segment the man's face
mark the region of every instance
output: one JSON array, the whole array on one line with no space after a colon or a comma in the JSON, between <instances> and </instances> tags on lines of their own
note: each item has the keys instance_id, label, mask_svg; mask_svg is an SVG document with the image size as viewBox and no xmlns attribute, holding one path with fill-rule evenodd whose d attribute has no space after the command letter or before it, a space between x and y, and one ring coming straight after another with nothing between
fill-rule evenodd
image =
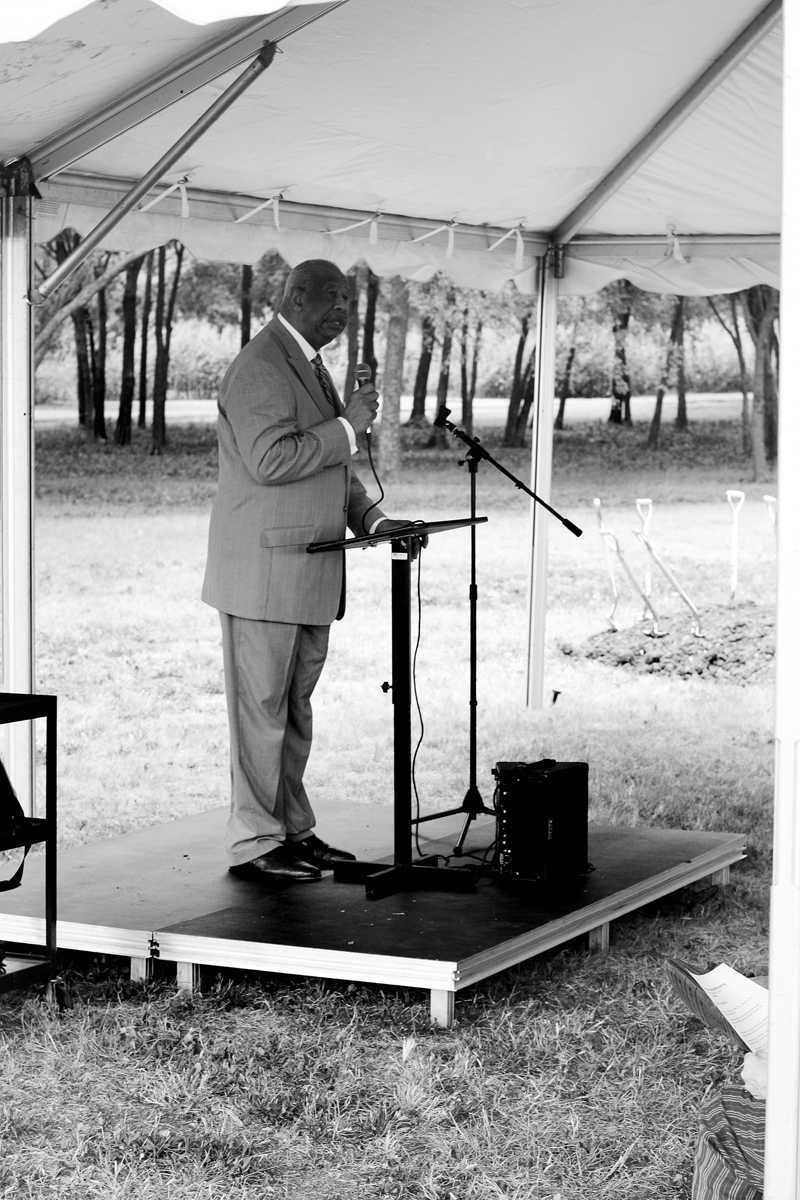
<instances>
[{"instance_id":1,"label":"man's face","mask_svg":"<svg viewBox=\"0 0 800 1200\"><path fill-rule=\"evenodd\" d=\"M345 276L334 267L315 275L299 294L294 312L296 318L293 322L309 343L317 350L333 340L346 328L348 319L349 291Z\"/></svg>"}]
</instances>

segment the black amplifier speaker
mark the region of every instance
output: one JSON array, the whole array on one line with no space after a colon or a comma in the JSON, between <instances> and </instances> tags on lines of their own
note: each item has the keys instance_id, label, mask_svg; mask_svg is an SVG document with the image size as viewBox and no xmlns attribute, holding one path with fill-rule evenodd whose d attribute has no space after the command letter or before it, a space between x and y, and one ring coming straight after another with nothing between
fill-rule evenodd
<instances>
[{"instance_id":1,"label":"black amplifier speaker","mask_svg":"<svg viewBox=\"0 0 800 1200\"><path fill-rule=\"evenodd\" d=\"M494 797L496 825L495 871L509 882L539 886L546 891L557 893L574 888L592 868L588 861L588 764L584 762L558 762L549 758L534 763L497 762L492 772L497 782Z\"/></svg>"}]
</instances>

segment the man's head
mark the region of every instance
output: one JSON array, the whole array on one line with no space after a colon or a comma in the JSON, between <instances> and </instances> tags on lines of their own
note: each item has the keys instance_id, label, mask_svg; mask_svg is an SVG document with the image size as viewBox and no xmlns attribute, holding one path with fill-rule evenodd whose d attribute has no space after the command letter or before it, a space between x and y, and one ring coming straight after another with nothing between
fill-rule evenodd
<instances>
[{"instance_id":1,"label":"man's head","mask_svg":"<svg viewBox=\"0 0 800 1200\"><path fill-rule=\"evenodd\" d=\"M317 350L337 337L346 328L348 317L349 291L346 277L334 263L324 260L307 260L296 265L291 271L287 279L279 311L306 339Z\"/></svg>"}]
</instances>

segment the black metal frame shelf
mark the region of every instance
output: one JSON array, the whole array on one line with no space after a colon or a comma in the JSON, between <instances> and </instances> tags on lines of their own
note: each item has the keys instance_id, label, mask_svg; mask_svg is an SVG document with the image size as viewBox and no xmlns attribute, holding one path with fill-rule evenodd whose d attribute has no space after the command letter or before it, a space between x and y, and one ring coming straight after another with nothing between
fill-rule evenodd
<instances>
[{"instance_id":1,"label":"black metal frame shelf","mask_svg":"<svg viewBox=\"0 0 800 1200\"><path fill-rule=\"evenodd\" d=\"M46 975L54 970L57 945L57 869L56 856L57 834L57 700L55 696L0 692L0 725L44 719L46 723L45 742L45 817L26 817L26 833L0 840L0 850L10 850L43 843L45 850L44 888L45 892L45 937L44 954L11 951L7 945L0 943L0 990L4 990L24 978Z\"/></svg>"}]
</instances>

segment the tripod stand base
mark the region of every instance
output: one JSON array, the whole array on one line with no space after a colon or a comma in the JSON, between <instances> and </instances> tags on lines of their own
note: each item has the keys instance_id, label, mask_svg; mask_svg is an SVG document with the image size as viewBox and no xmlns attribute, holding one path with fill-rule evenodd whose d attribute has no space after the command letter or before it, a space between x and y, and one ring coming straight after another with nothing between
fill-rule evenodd
<instances>
[{"instance_id":1,"label":"tripod stand base","mask_svg":"<svg viewBox=\"0 0 800 1200\"><path fill-rule=\"evenodd\" d=\"M429 890L466 892L475 890L476 875L470 871L417 864L388 865L384 863L358 862L339 863L334 869L334 882L364 882L367 899L376 899L399 892Z\"/></svg>"}]
</instances>

